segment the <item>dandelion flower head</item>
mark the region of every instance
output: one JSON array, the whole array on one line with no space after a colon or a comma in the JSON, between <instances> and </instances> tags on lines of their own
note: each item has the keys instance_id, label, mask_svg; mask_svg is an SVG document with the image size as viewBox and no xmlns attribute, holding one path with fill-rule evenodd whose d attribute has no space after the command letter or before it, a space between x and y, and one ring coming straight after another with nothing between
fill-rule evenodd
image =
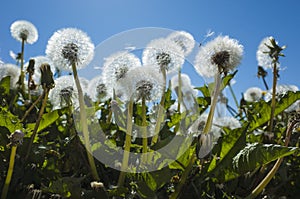
<instances>
[{"instance_id":1,"label":"dandelion flower head","mask_svg":"<svg viewBox=\"0 0 300 199\"><path fill-rule=\"evenodd\" d=\"M127 75L128 71L133 68L140 67L141 67L141 63L138 57L133 54L126 51L122 51L115 53L106 58L104 64L102 74L104 83L108 86L108 91L112 91L114 90L117 92L121 90L118 90L119 85L123 84L123 81Z\"/></svg>"},{"instance_id":2,"label":"dandelion flower head","mask_svg":"<svg viewBox=\"0 0 300 199\"><path fill-rule=\"evenodd\" d=\"M182 66L184 62L184 53L181 47L174 42L168 39L163 38L159 38L151 41L149 43L146 47L143 52L142 59L143 65L152 65L159 69L162 67L168 72L170 73L176 71L178 71Z\"/></svg>"},{"instance_id":3,"label":"dandelion flower head","mask_svg":"<svg viewBox=\"0 0 300 199\"><path fill-rule=\"evenodd\" d=\"M102 75L99 75L90 80L88 86L87 91L88 97L89 95L93 102L101 101L105 101L109 99L111 94L112 94L112 90L110 93L107 89L107 87L104 82L103 79Z\"/></svg>"},{"instance_id":4,"label":"dandelion flower head","mask_svg":"<svg viewBox=\"0 0 300 199\"><path fill-rule=\"evenodd\" d=\"M12 37L21 42L24 40L26 43L31 44L35 43L37 41L38 37L38 32L36 28L31 22L24 20L18 20L11 24L10 30L11 32Z\"/></svg>"},{"instance_id":5,"label":"dandelion flower head","mask_svg":"<svg viewBox=\"0 0 300 199\"><path fill-rule=\"evenodd\" d=\"M146 101L154 101L160 99L162 95L163 91L163 76L157 73L157 70L152 66L142 66L144 67L135 68L130 70L124 82L124 90L126 90L127 97L128 101L132 96L135 101L138 101L144 97Z\"/></svg>"},{"instance_id":6,"label":"dandelion flower head","mask_svg":"<svg viewBox=\"0 0 300 199\"><path fill-rule=\"evenodd\" d=\"M274 38L272 36L266 37L259 43L258 49L256 53L256 57L258 62L258 65L264 67L262 68L266 69L274 67L272 65L273 60L272 59L269 55L268 52L271 50L267 47L270 46L272 46L271 42L272 41L270 40Z\"/></svg>"},{"instance_id":7,"label":"dandelion flower head","mask_svg":"<svg viewBox=\"0 0 300 199\"><path fill-rule=\"evenodd\" d=\"M198 91L192 88L194 87L192 86L190 77L186 74L181 74L181 89L184 95L188 93L192 93L195 97L198 93ZM174 90L178 89L179 85L178 75L174 75L171 79L171 85L173 90Z\"/></svg>"},{"instance_id":8,"label":"dandelion flower head","mask_svg":"<svg viewBox=\"0 0 300 199\"><path fill-rule=\"evenodd\" d=\"M262 95L263 91L260 88L256 87L250 87L252 88L248 88L244 94L244 100L248 102L256 102L260 100L261 98L262 100Z\"/></svg>"},{"instance_id":9,"label":"dandelion flower head","mask_svg":"<svg viewBox=\"0 0 300 199\"><path fill-rule=\"evenodd\" d=\"M181 47L183 52L185 56L189 55L192 51L195 45L195 41L193 36L189 33L185 31L176 31L172 33L166 38L174 42Z\"/></svg>"},{"instance_id":10,"label":"dandelion flower head","mask_svg":"<svg viewBox=\"0 0 300 199\"><path fill-rule=\"evenodd\" d=\"M1 79L7 76L10 76L10 88L16 88L18 80L19 80L20 70L18 66L13 64L0 64L0 79Z\"/></svg>"},{"instance_id":11,"label":"dandelion flower head","mask_svg":"<svg viewBox=\"0 0 300 199\"><path fill-rule=\"evenodd\" d=\"M53 106L53 110L58 109L72 105L75 109L79 107L78 94L76 86L74 81L73 76L61 76L55 80L55 86L54 88L50 90L49 97L50 101ZM86 90L86 87L84 87L85 84L81 82L82 80L83 79L79 79L81 83L82 87L82 90Z\"/></svg>"},{"instance_id":12,"label":"dandelion flower head","mask_svg":"<svg viewBox=\"0 0 300 199\"><path fill-rule=\"evenodd\" d=\"M237 40L229 38L229 36L219 36L205 44L203 47L201 47L195 58L194 66L196 70L201 76L206 77L214 77L216 73L224 72L228 72L235 69L240 63L243 55L243 47Z\"/></svg>"},{"instance_id":13,"label":"dandelion flower head","mask_svg":"<svg viewBox=\"0 0 300 199\"><path fill-rule=\"evenodd\" d=\"M94 54L94 45L91 41L88 35L84 32L78 29L74 28L64 28L66 29L61 29L54 33L48 41L46 49L46 54L49 58L59 69L68 71L72 71L72 64L76 63L77 69L82 69L90 63L93 58Z\"/></svg>"}]
</instances>

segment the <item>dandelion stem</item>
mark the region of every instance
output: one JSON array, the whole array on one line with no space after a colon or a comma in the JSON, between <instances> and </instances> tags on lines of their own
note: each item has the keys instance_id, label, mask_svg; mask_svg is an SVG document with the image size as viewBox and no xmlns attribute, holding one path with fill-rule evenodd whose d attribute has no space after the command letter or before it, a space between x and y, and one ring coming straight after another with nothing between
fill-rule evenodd
<instances>
[{"instance_id":1,"label":"dandelion stem","mask_svg":"<svg viewBox=\"0 0 300 199\"><path fill-rule=\"evenodd\" d=\"M133 99L131 98L128 105L127 120L127 125L125 141L124 152L122 164L121 170L118 181L118 187L122 187L125 181L125 177L126 173L124 170L126 170L128 167L129 158L131 143L132 122L133 108Z\"/></svg>"},{"instance_id":2,"label":"dandelion stem","mask_svg":"<svg viewBox=\"0 0 300 199\"><path fill-rule=\"evenodd\" d=\"M221 83L222 81L221 74L217 73L215 79L215 83L214 92L212 97L212 101L209 113L206 124L205 125L203 132L203 134L208 134L210 131L212 126L214 113L218 99L218 98L220 91Z\"/></svg>"},{"instance_id":3,"label":"dandelion stem","mask_svg":"<svg viewBox=\"0 0 300 199\"><path fill-rule=\"evenodd\" d=\"M231 93L235 103L236 107L239 108L239 104L235 94L230 83L228 84L229 88L229 89Z\"/></svg>"},{"instance_id":4,"label":"dandelion stem","mask_svg":"<svg viewBox=\"0 0 300 199\"><path fill-rule=\"evenodd\" d=\"M148 143L147 132L147 128L146 111L146 101L144 95L142 98L142 130L143 134L142 143L143 146L142 151L143 153L142 164L145 164L147 159L147 151Z\"/></svg>"},{"instance_id":5,"label":"dandelion stem","mask_svg":"<svg viewBox=\"0 0 300 199\"><path fill-rule=\"evenodd\" d=\"M155 132L153 137L151 143L153 146L158 140L159 133L160 131L162 121L163 123L164 118L163 114L165 98L166 82L166 71L164 67L161 67L161 71L163 76L163 87L162 89L163 93L161 97L160 104L158 108L158 113L157 120L155 128Z\"/></svg>"},{"instance_id":6,"label":"dandelion stem","mask_svg":"<svg viewBox=\"0 0 300 199\"><path fill-rule=\"evenodd\" d=\"M13 145L11 149L10 159L9 166L7 173L7 174L4 186L2 191L1 198L2 199L6 199L9 187L11 180L14 167L16 151L17 150L17 146Z\"/></svg>"},{"instance_id":7,"label":"dandelion stem","mask_svg":"<svg viewBox=\"0 0 300 199\"><path fill-rule=\"evenodd\" d=\"M179 68L178 75L178 105L177 110L180 114L181 107L182 97L182 88L181 90L182 86L182 83L181 72Z\"/></svg>"},{"instance_id":8,"label":"dandelion stem","mask_svg":"<svg viewBox=\"0 0 300 199\"><path fill-rule=\"evenodd\" d=\"M25 39L22 39L21 50L21 64L20 69L21 67L20 78L20 83L22 92L24 93L25 92L24 77L25 79L24 68L24 53Z\"/></svg>"},{"instance_id":9,"label":"dandelion stem","mask_svg":"<svg viewBox=\"0 0 300 199\"><path fill-rule=\"evenodd\" d=\"M261 182L251 193L251 194L246 197L246 199L253 199L257 197L263 190L268 184L276 173L280 166L283 160L283 157L277 160L273 167ZM287 147L289 143L291 134L294 127L297 123L297 121L293 120L295 121L290 122L286 131L285 146Z\"/></svg>"},{"instance_id":10,"label":"dandelion stem","mask_svg":"<svg viewBox=\"0 0 300 199\"><path fill-rule=\"evenodd\" d=\"M43 115L45 107L46 107L48 96L50 90L49 88L45 88L43 92L43 97L44 97L41 108L40 107L38 118L37 120L32 134L31 137L27 151L27 153L25 157L25 161L27 161L28 158L32 147L32 145L34 141L34 139L37 133L39 125Z\"/></svg>"},{"instance_id":11,"label":"dandelion stem","mask_svg":"<svg viewBox=\"0 0 300 199\"><path fill-rule=\"evenodd\" d=\"M76 67L76 62L72 63L72 67L73 75L75 82L77 88L79 101L80 113L80 122L82 126L83 135L88 159L90 166L91 171L94 179L95 180L99 181L100 179L97 172L96 166L94 160L94 158L91 153L91 149L89 135L87 121L87 117L84 100L83 95L83 93L79 79Z\"/></svg>"},{"instance_id":12,"label":"dandelion stem","mask_svg":"<svg viewBox=\"0 0 300 199\"><path fill-rule=\"evenodd\" d=\"M275 63L274 61L273 72L273 82L272 93L271 110L270 120L269 127L269 132L272 132L273 131L274 117L276 102L276 90L278 74L276 61Z\"/></svg>"},{"instance_id":13,"label":"dandelion stem","mask_svg":"<svg viewBox=\"0 0 300 199\"><path fill-rule=\"evenodd\" d=\"M262 77L264 85L267 91L268 89L269 91L269 88L265 78L264 76Z\"/></svg>"},{"instance_id":14,"label":"dandelion stem","mask_svg":"<svg viewBox=\"0 0 300 199\"><path fill-rule=\"evenodd\" d=\"M170 196L169 199L177 199L182 190L182 189L184 186L189 175L189 174L191 171L195 162L197 159L196 155L195 154L193 150L192 156L188 165L183 172L183 173L181 177L179 184L176 187L175 193L174 191Z\"/></svg>"},{"instance_id":15,"label":"dandelion stem","mask_svg":"<svg viewBox=\"0 0 300 199\"><path fill-rule=\"evenodd\" d=\"M26 118L30 112L37 104L43 97L43 95L40 95L36 101L28 108L30 109L27 109L24 115L21 120L22 123Z\"/></svg>"}]
</instances>

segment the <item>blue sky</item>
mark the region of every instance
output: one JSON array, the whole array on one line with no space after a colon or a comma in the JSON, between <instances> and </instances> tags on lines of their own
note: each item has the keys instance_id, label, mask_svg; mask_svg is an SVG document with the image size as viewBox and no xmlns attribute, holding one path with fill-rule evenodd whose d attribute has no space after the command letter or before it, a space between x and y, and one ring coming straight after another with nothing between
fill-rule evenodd
<instances>
[{"instance_id":1,"label":"blue sky","mask_svg":"<svg viewBox=\"0 0 300 199\"><path fill-rule=\"evenodd\" d=\"M41 55L44 55L48 40L55 31L62 28L75 27L84 31L89 35L96 46L110 37L121 32L136 28L155 27L186 31L192 34L197 42L201 42L209 29L217 34L227 35L240 41L244 46L244 56L235 79L237 83L232 86L239 98L240 93L252 86L264 87L262 81L256 77L257 68L256 51L261 40L267 36L273 36L282 45L287 45L287 49L283 52L287 56L281 59L281 66L286 70L280 71L279 84L293 84L300 87L298 58L299 58L300 31L299 24L300 18L298 1L254 0L250 1L232 0L190 0L183 1L175 0L153 0L149 1L137 0L111 0L107 1L97 0L16 0L12 1L2 1L0 8L0 58L5 62L15 63L9 56L9 51L20 52L20 43L12 38L9 30L10 26L14 21L22 19L30 21L37 27L39 34L39 40L32 45L26 45L25 58ZM202 78L190 67L183 70L190 75L195 86L201 86ZM267 80L271 85L271 70ZM82 70L82 74L87 74Z\"/></svg>"}]
</instances>

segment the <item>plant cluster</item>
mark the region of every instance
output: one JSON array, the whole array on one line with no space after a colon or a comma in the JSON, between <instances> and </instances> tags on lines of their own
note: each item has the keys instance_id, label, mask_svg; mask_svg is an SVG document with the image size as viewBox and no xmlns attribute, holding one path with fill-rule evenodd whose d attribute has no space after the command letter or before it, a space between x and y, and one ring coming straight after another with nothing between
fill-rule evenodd
<instances>
[{"instance_id":1,"label":"plant cluster","mask_svg":"<svg viewBox=\"0 0 300 199\"><path fill-rule=\"evenodd\" d=\"M195 47L195 40L190 33L183 31L175 31L166 37L150 41L143 51L141 57L129 50L116 52L105 58L102 72L90 81L79 76L77 71L88 65L94 57L94 45L86 33L76 28L67 28L56 31L49 40L45 51L46 55L33 57L25 64L24 58L25 44L33 44L38 38L38 32L34 25L27 21L16 21L11 26L11 34L16 40L21 42L21 52L17 54L11 53L17 64L0 63L0 177L1 199L10 198L200 198L295 198L300 192L299 130L300 93L296 85L278 85L280 62L285 46L280 46L272 36L263 39L257 50L258 71L257 76L263 80L265 88L252 87L245 91L241 99L237 98L232 87L238 66L242 61L244 47L235 39L220 35L201 45L195 57L194 66L199 75L214 80L203 85L192 85L189 75L181 73L186 58ZM232 107L223 91L229 88L236 107ZM270 89L265 78L270 70L273 75L273 79ZM66 71L70 75L61 75ZM224 114L223 108L229 114Z\"/></svg>"}]
</instances>

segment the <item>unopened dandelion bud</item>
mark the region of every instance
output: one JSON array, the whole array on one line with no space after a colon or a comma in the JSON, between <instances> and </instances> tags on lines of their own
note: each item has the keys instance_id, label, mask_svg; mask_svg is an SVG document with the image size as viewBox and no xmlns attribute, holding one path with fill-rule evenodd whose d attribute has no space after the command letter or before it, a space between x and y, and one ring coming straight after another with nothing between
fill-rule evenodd
<instances>
[{"instance_id":1,"label":"unopened dandelion bud","mask_svg":"<svg viewBox=\"0 0 300 199\"><path fill-rule=\"evenodd\" d=\"M49 64L45 63L40 66L41 76L41 86L42 84L44 88L45 87L49 89L53 88L54 87L54 83L53 74L52 72Z\"/></svg>"}]
</instances>

